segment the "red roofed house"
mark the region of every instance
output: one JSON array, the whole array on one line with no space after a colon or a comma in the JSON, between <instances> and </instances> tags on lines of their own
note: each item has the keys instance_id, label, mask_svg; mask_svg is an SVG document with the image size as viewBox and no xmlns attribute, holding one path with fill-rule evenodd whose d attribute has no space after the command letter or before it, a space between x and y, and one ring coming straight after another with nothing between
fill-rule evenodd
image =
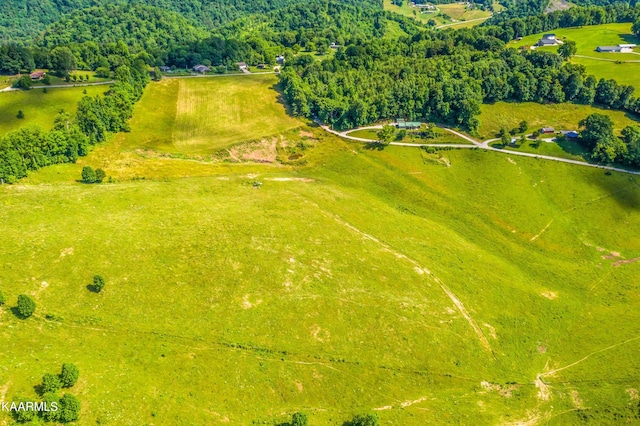
<instances>
[{"instance_id":1,"label":"red roofed house","mask_svg":"<svg viewBox=\"0 0 640 426\"><path fill-rule=\"evenodd\" d=\"M30 74L30 78L33 80L40 80L44 77L46 73L43 71L36 71Z\"/></svg>"}]
</instances>

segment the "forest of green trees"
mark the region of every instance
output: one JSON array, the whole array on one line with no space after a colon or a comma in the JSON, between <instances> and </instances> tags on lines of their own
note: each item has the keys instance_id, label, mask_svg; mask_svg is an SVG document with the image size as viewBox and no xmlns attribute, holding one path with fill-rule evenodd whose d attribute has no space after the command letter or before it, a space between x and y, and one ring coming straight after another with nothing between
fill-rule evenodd
<instances>
[{"instance_id":1,"label":"forest of green trees","mask_svg":"<svg viewBox=\"0 0 640 426\"><path fill-rule=\"evenodd\" d=\"M634 31L640 34L640 7L622 3L583 7L543 14L534 7L523 13L504 14L479 27L442 31L429 28L414 20L381 10L379 1L312 0L303 4L287 1L258 9L267 12L241 17L232 22L219 16L212 22L202 7L186 11L187 3L179 5L170 0L139 2L132 4L101 5L75 10L84 3L80 0L56 11L60 14L71 11L32 38L0 45L0 72L14 74L44 67L63 77L75 69L93 70L102 77L115 76L116 82L104 96L82 98L74 118L63 112L56 117L54 129L48 133L30 126L0 138L0 180L11 183L30 171L53 163L69 162L86 153L90 145L102 142L108 133L126 130L134 106L148 80L151 67L165 65L186 69L197 64L234 66L238 61L273 64L277 55L284 54L288 61L280 77L284 94L294 114L318 119L337 128L346 129L397 117L436 121L464 127L473 132L478 129L480 104L501 101L594 104L640 114L640 100L634 97L634 88L612 80L598 79L587 74L584 67L566 61L571 52L564 55L540 51L521 51L505 46L513 38L557 28L616 22L635 22ZM599 137L608 144L585 140L597 159L639 165L636 153L637 132L628 129L622 139L613 140L609 134ZM326 53L331 43L339 45L333 57L318 62L311 53ZM404 30L405 36L385 37L391 24ZM211 31L205 29L205 23L228 21ZM248 11L262 6L237 3Z\"/></svg>"}]
</instances>

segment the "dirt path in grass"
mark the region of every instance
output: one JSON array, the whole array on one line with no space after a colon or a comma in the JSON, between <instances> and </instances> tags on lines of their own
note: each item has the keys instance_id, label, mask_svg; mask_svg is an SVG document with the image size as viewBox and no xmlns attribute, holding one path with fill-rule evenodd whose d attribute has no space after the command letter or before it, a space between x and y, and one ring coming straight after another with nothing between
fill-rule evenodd
<instances>
[{"instance_id":1,"label":"dirt path in grass","mask_svg":"<svg viewBox=\"0 0 640 426\"><path fill-rule=\"evenodd\" d=\"M441 25L436 27L436 28L440 29L455 26L464 24L472 22L485 21L492 17L494 15L492 15L488 17L477 18L469 20L464 21L460 21L448 24Z\"/></svg>"},{"instance_id":2,"label":"dirt path in grass","mask_svg":"<svg viewBox=\"0 0 640 426\"><path fill-rule=\"evenodd\" d=\"M556 373L565 370L583 362L593 356L610 350L634 341L640 340L640 335L626 340L588 354L582 358L572 363L565 366L561 367L545 372L538 374L536 380L536 386L539 379L542 383L542 378L549 376L552 376Z\"/></svg>"},{"instance_id":3,"label":"dirt path in grass","mask_svg":"<svg viewBox=\"0 0 640 426\"><path fill-rule=\"evenodd\" d=\"M32 86L31 89L58 88L62 88L85 87L89 86L110 85L116 82L112 80L111 81L88 83L61 84L55 85L46 85ZM10 86L0 90L0 92L8 92L24 90L25 89L14 88Z\"/></svg>"},{"instance_id":4,"label":"dirt path in grass","mask_svg":"<svg viewBox=\"0 0 640 426\"><path fill-rule=\"evenodd\" d=\"M483 348L493 355L493 352L489 342L482 330L466 308L463 303L448 286L428 269L414 259L399 251L375 237L359 229L332 212L327 211L314 202L302 196L306 201L315 205L319 211L362 237L375 243L380 246L383 250L392 254L398 258L406 261L412 265L417 274L422 275L427 275L435 281L454 304L458 310L474 331L478 337Z\"/></svg>"},{"instance_id":5,"label":"dirt path in grass","mask_svg":"<svg viewBox=\"0 0 640 426\"><path fill-rule=\"evenodd\" d=\"M449 128L443 127L442 129L451 133L472 143L472 145L460 144L412 144L397 142L390 142L389 145L411 147L442 147L466 149L473 148L482 149L505 154L560 162L564 163L589 167L635 175L640 175L640 171L628 170L616 167L590 163L582 161L524 152L512 151L508 151L489 146L490 142L495 141L495 139L490 139L482 142ZM357 130L376 129L381 129L383 126L371 126L354 129L344 132L336 131L316 120L316 122L326 131L340 137L351 140L368 143L378 143L380 141L350 136L347 134ZM391 126L397 123L390 123Z\"/></svg>"}]
</instances>

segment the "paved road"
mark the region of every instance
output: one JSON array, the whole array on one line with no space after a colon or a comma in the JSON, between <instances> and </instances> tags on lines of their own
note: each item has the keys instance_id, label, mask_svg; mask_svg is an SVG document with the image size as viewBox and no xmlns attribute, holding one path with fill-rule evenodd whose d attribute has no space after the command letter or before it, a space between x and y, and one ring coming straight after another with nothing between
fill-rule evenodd
<instances>
[{"instance_id":1,"label":"paved road","mask_svg":"<svg viewBox=\"0 0 640 426\"><path fill-rule=\"evenodd\" d=\"M589 163L582 161L524 152L513 151L491 147L488 144L498 139L491 139L484 141L479 141L466 135L449 128L442 128L451 133L472 143L472 145L460 144L415 144L396 142L391 142L389 145L411 147L444 147L466 149L473 148L486 150L511 155L528 157L565 163L613 171L635 175L640 175L640 171L632 171L610 166ZM369 143L377 143L378 141L374 140L349 136L348 133L358 130L375 129L381 129L383 126L369 126L351 130L346 132L338 132L323 124L316 120L321 127L328 132L341 137L352 140ZM392 126L397 123L391 123Z\"/></svg>"},{"instance_id":2,"label":"paved road","mask_svg":"<svg viewBox=\"0 0 640 426\"><path fill-rule=\"evenodd\" d=\"M177 79L178 78L211 78L222 77L245 76L252 76L270 74L279 74L278 72L272 71L273 72L247 73L224 74L204 75L197 75L175 76L163 75L163 78Z\"/></svg>"},{"instance_id":3,"label":"paved road","mask_svg":"<svg viewBox=\"0 0 640 426\"><path fill-rule=\"evenodd\" d=\"M588 56L580 55L574 55L574 57L583 58L601 61L612 62L634 63L640 63L640 60L625 60L615 59L601 58ZM631 52L629 53L637 54L639 54L635 52Z\"/></svg>"},{"instance_id":4,"label":"paved road","mask_svg":"<svg viewBox=\"0 0 640 426\"><path fill-rule=\"evenodd\" d=\"M92 86L105 85L109 85L114 83L116 81L110 80L110 81L91 83L66 84L52 85L48 85L32 86L32 89L53 88L62 88L81 87ZM7 92L23 90L25 89L19 89L10 86L0 90L0 92Z\"/></svg>"},{"instance_id":5,"label":"paved road","mask_svg":"<svg viewBox=\"0 0 640 426\"><path fill-rule=\"evenodd\" d=\"M478 18L464 21L460 21L448 24L438 26L435 28L439 29L453 26L460 25L471 22L482 21L483 21L487 20L493 16L488 17Z\"/></svg>"}]
</instances>

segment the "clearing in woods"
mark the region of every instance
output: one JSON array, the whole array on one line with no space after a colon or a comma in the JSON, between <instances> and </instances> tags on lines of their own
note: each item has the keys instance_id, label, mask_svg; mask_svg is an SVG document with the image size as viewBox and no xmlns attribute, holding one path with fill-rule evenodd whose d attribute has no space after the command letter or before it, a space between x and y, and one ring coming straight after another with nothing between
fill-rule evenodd
<instances>
[{"instance_id":1,"label":"clearing in woods","mask_svg":"<svg viewBox=\"0 0 640 426\"><path fill-rule=\"evenodd\" d=\"M109 85L101 86L74 87L64 88L49 88L45 94L42 88L22 91L0 92L0 136L24 126L32 124L40 127L45 130L52 128L56 114L62 109L71 113L75 112L78 103L84 95L92 96L101 94L108 90ZM19 110L23 110L24 119L16 118Z\"/></svg>"},{"instance_id":2,"label":"clearing in woods","mask_svg":"<svg viewBox=\"0 0 640 426\"><path fill-rule=\"evenodd\" d=\"M252 75L250 76L230 76L206 78L166 78L157 83L152 83L146 90L142 100L136 107L131 124L132 132L118 136L122 141L122 148L143 148L165 152L177 152L189 154L210 154L235 144L273 135L301 126L301 122L287 115L285 107L279 100L279 93L272 88L277 84L277 77L273 75Z\"/></svg>"}]
</instances>

